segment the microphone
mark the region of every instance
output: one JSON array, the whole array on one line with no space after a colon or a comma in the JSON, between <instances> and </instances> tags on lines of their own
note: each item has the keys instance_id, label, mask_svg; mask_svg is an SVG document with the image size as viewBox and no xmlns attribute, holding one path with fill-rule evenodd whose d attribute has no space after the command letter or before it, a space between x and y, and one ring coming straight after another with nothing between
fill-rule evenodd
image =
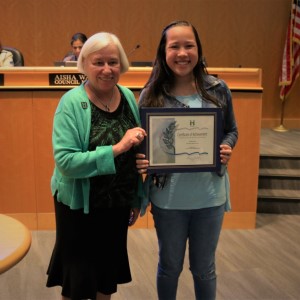
<instances>
[{"instance_id":1,"label":"microphone","mask_svg":"<svg viewBox=\"0 0 300 300\"><path fill-rule=\"evenodd\" d=\"M138 49L142 46L139 44L138 44L127 54L127 58L128 57Z\"/></svg>"}]
</instances>

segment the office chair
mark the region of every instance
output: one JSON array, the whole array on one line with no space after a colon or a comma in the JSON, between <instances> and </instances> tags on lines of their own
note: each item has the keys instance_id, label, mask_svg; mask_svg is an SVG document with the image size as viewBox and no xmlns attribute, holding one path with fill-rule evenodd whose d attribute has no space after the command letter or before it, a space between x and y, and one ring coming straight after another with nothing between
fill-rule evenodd
<instances>
[{"instance_id":1,"label":"office chair","mask_svg":"<svg viewBox=\"0 0 300 300\"><path fill-rule=\"evenodd\" d=\"M9 51L13 54L14 67L15 66L24 66L24 58L22 54L18 49L11 47L3 46L2 49Z\"/></svg>"}]
</instances>

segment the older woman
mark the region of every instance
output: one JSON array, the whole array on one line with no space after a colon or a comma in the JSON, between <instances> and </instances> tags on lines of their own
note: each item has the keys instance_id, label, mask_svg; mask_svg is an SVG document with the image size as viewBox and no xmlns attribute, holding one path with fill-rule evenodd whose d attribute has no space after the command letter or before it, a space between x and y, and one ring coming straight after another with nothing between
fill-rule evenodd
<instances>
[{"instance_id":1,"label":"older woman","mask_svg":"<svg viewBox=\"0 0 300 300\"><path fill-rule=\"evenodd\" d=\"M48 270L47 287L62 286L62 299L110 299L111 295L116 292L118 284L130 282L131 277L127 251L127 239L128 225L133 225L138 216L140 208L138 189L141 185L141 177L137 171L136 148L142 141L146 133L141 127L135 97L130 90L118 84L120 74L127 71L129 64L123 48L118 38L114 34L102 32L91 36L83 46L78 61L78 70L87 76L87 80L79 86L67 92L61 99L54 116L53 135L53 143L55 166L51 184L56 216L56 241Z\"/></svg>"}]
</instances>

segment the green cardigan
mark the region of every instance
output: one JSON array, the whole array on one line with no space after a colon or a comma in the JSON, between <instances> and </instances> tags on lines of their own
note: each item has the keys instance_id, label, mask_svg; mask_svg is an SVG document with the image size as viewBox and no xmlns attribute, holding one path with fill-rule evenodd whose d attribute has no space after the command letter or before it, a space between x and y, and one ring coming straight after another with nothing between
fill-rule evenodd
<instances>
[{"instance_id":1,"label":"green cardigan","mask_svg":"<svg viewBox=\"0 0 300 300\"><path fill-rule=\"evenodd\" d=\"M81 85L69 91L63 95L59 103L54 116L52 140L55 164L54 172L51 181L51 189L53 197L57 191L57 200L67 205L72 209L79 209L83 208L84 213L89 213L89 201L90 183L89 178L94 176L112 174L116 174L112 145L97 147L95 151L88 151L91 122L91 111L90 102L84 88L84 84ZM134 95L128 88L118 85L128 102L138 125L140 126L139 112ZM142 177L140 177L136 196L133 207L140 208L140 195L142 191Z\"/></svg>"}]
</instances>

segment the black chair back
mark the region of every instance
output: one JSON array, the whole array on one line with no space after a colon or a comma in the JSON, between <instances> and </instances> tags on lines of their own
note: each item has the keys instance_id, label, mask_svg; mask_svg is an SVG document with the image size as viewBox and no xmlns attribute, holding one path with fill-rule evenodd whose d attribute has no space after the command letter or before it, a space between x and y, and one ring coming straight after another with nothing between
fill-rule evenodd
<instances>
[{"instance_id":1,"label":"black chair back","mask_svg":"<svg viewBox=\"0 0 300 300\"><path fill-rule=\"evenodd\" d=\"M8 51L10 51L13 55L14 66L24 66L24 58L22 54L18 49L12 47L4 46L1 48Z\"/></svg>"}]
</instances>

